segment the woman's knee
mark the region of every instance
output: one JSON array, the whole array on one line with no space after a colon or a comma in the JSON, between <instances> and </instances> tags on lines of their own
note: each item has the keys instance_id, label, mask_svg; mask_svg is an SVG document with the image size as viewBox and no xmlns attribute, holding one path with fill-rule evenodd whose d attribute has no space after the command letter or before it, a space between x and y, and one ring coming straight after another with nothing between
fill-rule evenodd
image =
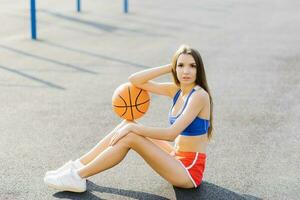
<instances>
[{"instance_id":1,"label":"woman's knee","mask_svg":"<svg viewBox=\"0 0 300 200\"><path fill-rule=\"evenodd\" d=\"M121 121L121 123L116 126L108 135L110 135L112 138L113 134L114 136L116 132L127 124L130 123L138 123L134 121L130 121L125 119Z\"/></svg>"},{"instance_id":2,"label":"woman's knee","mask_svg":"<svg viewBox=\"0 0 300 200\"><path fill-rule=\"evenodd\" d=\"M119 142L121 142L125 143L129 146L132 147L134 143L135 144L142 136L140 136L138 135L133 132L128 133L125 137L124 135L123 139L122 137Z\"/></svg>"}]
</instances>

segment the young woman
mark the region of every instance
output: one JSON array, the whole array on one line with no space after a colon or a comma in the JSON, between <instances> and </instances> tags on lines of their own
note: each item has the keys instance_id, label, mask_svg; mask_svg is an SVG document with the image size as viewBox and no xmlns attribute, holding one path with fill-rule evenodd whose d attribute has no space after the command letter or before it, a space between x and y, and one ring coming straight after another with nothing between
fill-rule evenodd
<instances>
[{"instance_id":1,"label":"young woman","mask_svg":"<svg viewBox=\"0 0 300 200\"><path fill-rule=\"evenodd\" d=\"M190 188L197 187L201 184L206 161L206 151L207 145L212 135L212 100L206 79L203 63L200 55L196 50L182 44L173 57L172 63L167 65L148 69L133 74L129 77L129 81L134 85L153 93L166 96L173 98L173 104L169 112L169 118L170 126L166 128L151 127L143 125L134 121L123 121L91 150L80 158L75 161L70 161L55 171L48 171L43 181L49 186L64 191L82 192L86 191L86 178L113 167L122 161L130 149L137 152L154 170L171 184L178 187L185 188ZM175 82L158 83L150 80L167 73L172 73ZM175 141L174 147L170 145L168 141Z\"/></svg>"}]
</instances>

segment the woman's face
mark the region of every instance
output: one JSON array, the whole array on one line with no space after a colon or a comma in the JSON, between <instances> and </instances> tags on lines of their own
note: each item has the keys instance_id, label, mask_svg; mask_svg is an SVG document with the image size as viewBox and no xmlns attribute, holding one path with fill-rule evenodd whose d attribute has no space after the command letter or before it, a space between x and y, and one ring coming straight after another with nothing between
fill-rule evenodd
<instances>
[{"instance_id":1,"label":"woman's face","mask_svg":"<svg viewBox=\"0 0 300 200\"><path fill-rule=\"evenodd\" d=\"M177 77L180 83L185 85L194 84L196 80L196 74L197 72L196 63L192 55L186 54L182 54L178 57L177 61L176 70Z\"/></svg>"}]
</instances>

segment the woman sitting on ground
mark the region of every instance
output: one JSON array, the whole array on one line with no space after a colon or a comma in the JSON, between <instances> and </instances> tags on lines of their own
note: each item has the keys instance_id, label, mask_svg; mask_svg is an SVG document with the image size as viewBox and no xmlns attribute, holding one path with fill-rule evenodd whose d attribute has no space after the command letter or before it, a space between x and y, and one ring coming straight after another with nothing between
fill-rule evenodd
<instances>
[{"instance_id":1,"label":"woman sitting on ground","mask_svg":"<svg viewBox=\"0 0 300 200\"><path fill-rule=\"evenodd\" d=\"M146 126L134 121L123 121L112 131L108 134L92 149L80 158L75 161L70 161L55 171L47 171L44 181L48 186L64 191L82 192L86 191L86 178L104 171L120 163L131 149L135 151L160 175L172 185L183 188L189 188L198 187L201 183L206 162L206 151L207 145L212 136L212 100L206 79L204 67L200 54L196 50L182 44L173 57L172 63L167 65L148 69L133 74L129 77L129 81L135 86L156 94L167 96L173 99L173 104L169 112L169 118L170 126L166 128L162 128ZM172 73L175 82L158 83L151 80L167 73ZM168 141L175 141L174 148Z\"/></svg>"}]
</instances>

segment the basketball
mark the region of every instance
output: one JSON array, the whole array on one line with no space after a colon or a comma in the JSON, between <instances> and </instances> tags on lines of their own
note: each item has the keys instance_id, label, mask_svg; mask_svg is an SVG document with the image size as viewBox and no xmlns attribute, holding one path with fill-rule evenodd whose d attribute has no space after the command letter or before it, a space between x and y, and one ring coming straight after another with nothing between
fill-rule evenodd
<instances>
[{"instance_id":1,"label":"basketball","mask_svg":"<svg viewBox=\"0 0 300 200\"><path fill-rule=\"evenodd\" d=\"M138 88L134 86L130 83L129 82L121 85L115 90L113 95L112 98L112 106L115 113L122 118L128 120L132 121L141 117L146 113L149 107L150 103L150 98L149 93L145 90Z\"/></svg>"}]
</instances>

